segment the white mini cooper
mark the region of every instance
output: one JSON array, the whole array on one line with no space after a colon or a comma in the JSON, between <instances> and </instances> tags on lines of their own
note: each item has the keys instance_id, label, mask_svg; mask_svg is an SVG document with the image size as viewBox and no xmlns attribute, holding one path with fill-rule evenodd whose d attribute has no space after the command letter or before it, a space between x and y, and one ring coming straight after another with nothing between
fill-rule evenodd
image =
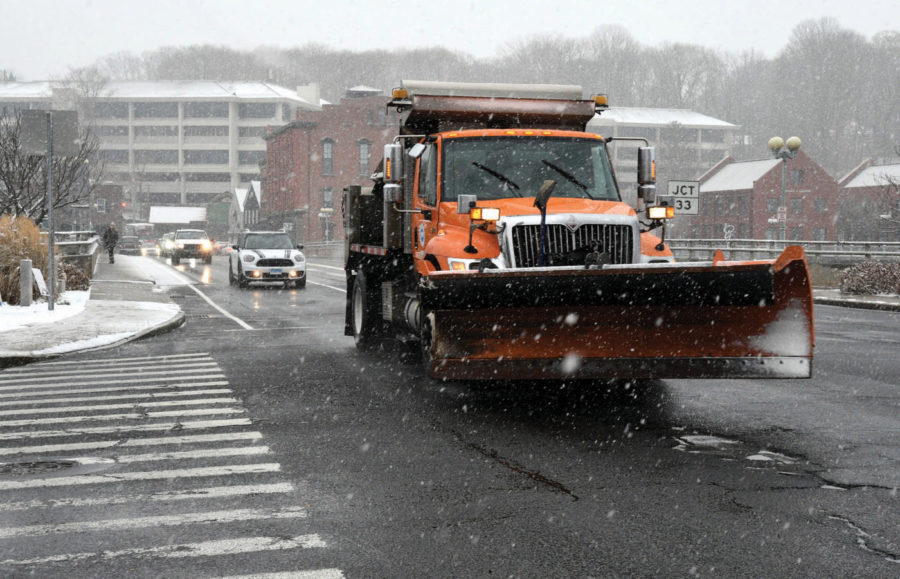
<instances>
[{"instance_id":1,"label":"white mini cooper","mask_svg":"<svg viewBox=\"0 0 900 579\"><path fill-rule=\"evenodd\" d=\"M240 236L238 243L232 246L232 250L229 255L229 283L244 288L251 282L283 282L286 287L293 286L299 288L306 287L306 262L301 245L294 245L288 234L282 231L244 231Z\"/></svg>"}]
</instances>

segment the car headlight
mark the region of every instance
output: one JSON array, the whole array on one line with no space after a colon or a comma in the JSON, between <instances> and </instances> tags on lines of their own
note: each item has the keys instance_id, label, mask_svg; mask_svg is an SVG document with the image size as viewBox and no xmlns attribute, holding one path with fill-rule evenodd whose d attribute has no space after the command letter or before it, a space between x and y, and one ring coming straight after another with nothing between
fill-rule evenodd
<instances>
[{"instance_id":1,"label":"car headlight","mask_svg":"<svg viewBox=\"0 0 900 579\"><path fill-rule=\"evenodd\" d=\"M296 263L302 263L306 260L305 259L304 255L301 253L297 253L293 258Z\"/></svg>"},{"instance_id":2,"label":"car headlight","mask_svg":"<svg viewBox=\"0 0 900 579\"><path fill-rule=\"evenodd\" d=\"M207 240L201 243L201 249L204 251L210 251L212 247L211 243Z\"/></svg>"},{"instance_id":3,"label":"car headlight","mask_svg":"<svg viewBox=\"0 0 900 579\"><path fill-rule=\"evenodd\" d=\"M177 248L182 249L184 248L184 242L178 241L180 242L176 242L176 244L175 244Z\"/></svg>"},{"instance_id":4,"label":"car headlight","mask_svg":"<svg viewBox=\"0 0 900 579\"><path fill-rule=\"evenodd\" d=\"M255 261L256 257L257 256L247 253L249 254L243 254L242 256L242 260L247 263L251 263Z\"/></svg>"}]
</instances>

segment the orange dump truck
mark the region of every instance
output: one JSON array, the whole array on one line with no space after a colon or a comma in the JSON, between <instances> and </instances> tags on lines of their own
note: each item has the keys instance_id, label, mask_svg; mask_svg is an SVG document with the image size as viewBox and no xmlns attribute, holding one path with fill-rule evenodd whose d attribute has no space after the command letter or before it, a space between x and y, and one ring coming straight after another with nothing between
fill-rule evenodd
<instances>
[{"instance_id":1,"label":"orange dump truck","mask_svg":"<svg viewBox=\"0 0 900 579\"><path fill-rule=\"evenodd\" d=\"M450 379L713 378L725 377L809 378L813 352L813 307L807 263L802 248L790 247L774 261L725 261L720 253L708 262L676 263L664 240L665 222L674 215L670 199L655 194L654 148L638 147L638 207L623 202L606 146L609 140L585 131L586 123L605 109L605 97L585 99L577 86L474 84L404 81L389 104L400 112L400 130L374 174L372 187L347 187L344 191L347 296L345 330L364 349L391 339L418 343L429 376Z\"/></svg>"}]
</instances>

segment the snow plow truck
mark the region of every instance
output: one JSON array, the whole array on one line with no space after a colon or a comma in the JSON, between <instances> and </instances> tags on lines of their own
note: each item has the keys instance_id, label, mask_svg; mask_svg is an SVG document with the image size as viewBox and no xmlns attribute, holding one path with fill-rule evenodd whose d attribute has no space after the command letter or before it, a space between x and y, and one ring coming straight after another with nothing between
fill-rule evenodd
<instances>
[{"instance_id":1,"label":"snow plow truck","mask_svg":"<svg viewBox=\"0 0 900 579\"><path fill-rule=\"evenodd\" d=\"M672 199L655 192L655 150L639 145L636 206L624 203L608 152L609 139L585 131L588 121L607 108L605 95L584 98L579 86L404 81L387 104L399 113L399 130L372 177L372 187L348 186L343 193L344 226L347 233L345 333L363 350L394 339L418 346L428 376L440 379L485 380L684 378L810 378L814 343L812 294L807 263L802 247L789 247L775 260L726 261L720 251L710 261L677 263L665 241L665 223L674 216Z\"/></svg>"}]
</instances>

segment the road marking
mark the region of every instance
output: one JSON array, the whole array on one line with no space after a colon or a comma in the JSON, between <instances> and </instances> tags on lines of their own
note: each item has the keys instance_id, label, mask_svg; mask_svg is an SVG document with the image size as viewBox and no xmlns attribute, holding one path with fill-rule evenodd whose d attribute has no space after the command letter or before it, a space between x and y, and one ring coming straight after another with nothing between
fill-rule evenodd
<instances>
[{"instance_id":1,"label":"road marking","mask_svg":"<svg viewBox=\"0 0 900 579\"><path fill-rule=\"evenodd\" d=\"M177 354L170 355L143 357L117 358L111 358L84 360L74 360L62 361L42 362L34 365L30 365L25 368L15 368L4 370L1 374L29 373L36 368L38 369L50 366L62 366L83 365L88 362L94 364L142 361L160 361L176 359L203 357L209 358L210 352L201 352L199 353Z\"/></svg>"},{"instance_id":2,"label":"road marking","mask_svg":"<svg viewBox=\"0 0 900 579\"><path fill-rule=\"evenodd\" d=\"M96 498L67 498L44 500L38 499L8 503L0 503L0 512L39 509L89 507L126 504L136 502L157 502L191 500L216 499L246 495L277 494L293 492L296 488L290 483L272 483L270 484L221 486L183 489L182 490L130 495L114 495Z\"/></svg>"},{"instance_id":3,"label":"road marking","mask_svg":"<svg viewBox=\"0 0 900 579\"><path fill-rule=\"evenodd\" d=\"M235 426L249 426L253 424L249 418L236 418L232 419L209 420L182 422L172 422L142 425L77 428L62 430L24 431L9 433L0 433L0 440L16 440L97 434L120 434L128 432L166 431L171 430L189 430L219 428Z\"/></svg>"},{"instance_id":4,"label":"road marking","mask_svg":"<svg viewBox=\"0 0 900 579\"><path fill-rule=\"evenodd\" d=\"M291 537L274 536L250 537L168 545L154 548L136 548L117 551L96 551L61 555L21 560L4 559L0 564L13 565L35 565L59 562L70 562L88 559L102 561L118 557L129 556L144 560L161 558L212 557L225 555L304 548L323 548L327 545L316 533Z\"/></svg>"},{"instance_id":5,"label":"road marking","mask_svg":"<svg viewBox=\"0 0 900 579\"><path fill-rule=\"evenodd\" d=\"M342 288L335 287L330 285L314 282L307 280L307 284L315 285L328 288L346 294L346 289Z\"/></svg>"},{"instance_id":6,"label":"road marking","mask_svg":"<svg viewBox=\"0 0 900 579\"><path fill-rule=\"evenodd\" d=\"M228 442L244 440L258 440L262 438L262 433L255 431L212 434L129 439L124 441L117 440L90 442L69 443L53 445L38 445L19 447L0 447L0 455L34 454L43 453L57 453L71 451L77 451L103 449L116 447L120 448L161 445L182 445L209 442Z\"/></svg>"},{"instance_id":7,"label":"road marking","mask_svg":"<svg viewBox=\"0 0 900 579\"><path fill-rule=\"evenodd\" d=\"M218 311L242 327L247 330L252 330L253 327L225 310L214 302L194 285L190 285L188 286L211 306Z\"/></svg>"},{"instance_id":8,"label":"road marking","mask_svg":"<svg viewBox=\"0 0 900 579\"><path fill-rule=\"evenodd\" d=\"M180 364L169 363L151 364L130 364L126 366L109 367L111 366L99 367L88 366L77 370L48 369L42 371L37 369L28 374L27 378L15 377L7 377L0 373L0 383L4 383L28 380L40 377L51 377L80 376L98 374L105 376L112 374L131 373L143 373L150 370L177 370L216 367L217 363L213 360L193 361Z\"/></svg>"},{"instance_id":9,"label":"road marking","mask_svg":"<svg viewBox=\"0 0 900 579\"><path fill-rule=\"evenodd\" d=\"M20 396L18 400L6 401L0 400L0 407L5 407L21 405L33 405L54 404L78 402L124 400L132 399L143 400L150 400L162 398L195 396L200 395L225 394L232 394L233 390L225 388L218 389L184 390L176 391L148 392L131 394L100 396L85 396L62 398L24 398ZM41 395L47 395L43 391Z\"/></svg>"},{"instance_id":10,"label":"road marking","mask_svg":"<svg viewBox=\"0 0 900 579\"><path fill-rule=\"evenodd\" d=\"M339 569L324 569L323 570L279 572L244 575L235 575L217 578L220 579L343 579L345 576Z\"/></svg>"},{"instance_id":11,"label":"road marking","mask_svg":"<svg viewBox=\"0 0 900 579\"><path fill-rule=\"evenodd\" d=\"M50 534L97 531L112 531L153 527L163 527L193 524L227 524L236 522L278 519L307 518L307 512L301 507L290 506L277 509L239 509L147 517L132 517L121 519L113 519L16 527L0 528L0 539L15 537L35 537Z\"/></svg>"},{"instance_id":12,"label":"road marking","mask_svg":"<svg viewBox=\"0 0 900 579\"><path fill-rule=\"evenodd\" d=\"M344 273L346 272L345 268L341 267L327 265L307 262L308 267L318 268L329 269L337 271Z\"/></svg>"},{"instance_id":13,"label":"road marking","mask_svg":"<svg viewBox=\"0 0 900 579\"><path fill-rule=\"evenodd\" d=\"M221 371L216 371L218 365L213 363L202 368L185 369L177 370L163 370L141 371L136 374L142 376L156 376L155 380L165 379L164 376L184 376L212 372L221 375ZM54 381L58 382L60 377L50 376L16 379L0 379L0 389L7 390L11 388L10 384L17 384L25 388L32 386L39 387L39 385L30 383ZM103 377L116 378L133 379L135 372L125 373L120 376L103 373ZM77 380L69 383L82 383ZM86 372L86 374L93 374L98 372Z\"/></svg>"},{"instance_id":14,"label":"road marking","mask_svg":"<svg viewBox=\"0 0 900 579\"><path fill-rule=\"evenodd\" d=\"M21 481L0 480L0 490L30 489L82 485L107 484L116 484L131 482L199 477L231 476L237 474L254 474L280 472L281 468L280 463L260 463L247 465L233 465L152 471L120 472L97 475L83 475L67 477L38 478Z\"/></svg>"},{"instance_id":15,"label":"road marking","mask_svg":"<svg viewBox=\"0 0 900 579\"><path fill-rule=\"evenodd\" d=\"M29 389L27 394L20 392L4 393L0 393L0 399L6 398L27 399L36 403L38 399L34 397L77 393L79 394L90 393L126 391L147 391L154 390L171 391L172 389L189 388L199 386L226 386L230 384L226 381L222 380L220 381L197 382L181 383L165 383L154 385L130 386L111 386L99 388L68 388L61 390L39 390Z\"/></svg>"},{"instance_id":16,"label":"road marking","mask_svg":"<svg viewBox=\"0 0 900 579\"><path fill-rule=\"evenodd\" d=\"M243 414L245 409L228 407L229 408L211 408L177 411L169 411L138 413L124 413L120 414L79 416L52 418L0 421L0 428L23 426L38 426L42 425L67 423L67 424L97 421L122 420L145 420L155 418L207 416L221 414Z\"/></svg>"},{"instance_id":17,"label":"road marking","mask_svg":"<svg viewBox=\"0 0 900 579\"><path fill-rule=\"evenodd\" d=\"M125 463L148 462L170 460L211 458L242 456L255 456L267 454L271 452L268 446L253 446L249 447L217 448L200 450L184 451L178 451L159 453L151 453L136 455L122 455L114 458L119 463Z\"/></svg>"},{"instance_id":18,"label":"road marking","mask_svg":"<svg viewBox=\"0 0 900 579\"><path fill-rule=\"evenodd\" d=\"M124 379L92 381L67 381L68 385L73 386L87 386L109 384L160 382L166 383L167 379L163 377L144 378L132 378L124 377ZM59 387L59 384L38 384L34 385L26 385L24 389L14 386L4 386L0 387L0 391L23 390L30 390L34 389ZM214 373L207 376L197 376L193 378L210 379L227 379L222 373ZM174 375L170 380L177 381L183 378ZM188 379L192 376L184 376L183 379Z\"/></svg>"},{"instance_id":19,"label":"road marking","mask_svg":"<svg viewBox=\"0 0 900 579\"><path fill-rule=\"evenodd\" d=\"M47 414L77 412L85 412L99 410L133 409L137 407L144 408L154 408L211 404L238 404L238 400L232 397L225 398L205 398L186 400L158 401L154 402L136 402L115 404L38 408L31 408L7 410L0 410L0 416L24 416L38 414Z\"/></svg>"}]
</instances>

